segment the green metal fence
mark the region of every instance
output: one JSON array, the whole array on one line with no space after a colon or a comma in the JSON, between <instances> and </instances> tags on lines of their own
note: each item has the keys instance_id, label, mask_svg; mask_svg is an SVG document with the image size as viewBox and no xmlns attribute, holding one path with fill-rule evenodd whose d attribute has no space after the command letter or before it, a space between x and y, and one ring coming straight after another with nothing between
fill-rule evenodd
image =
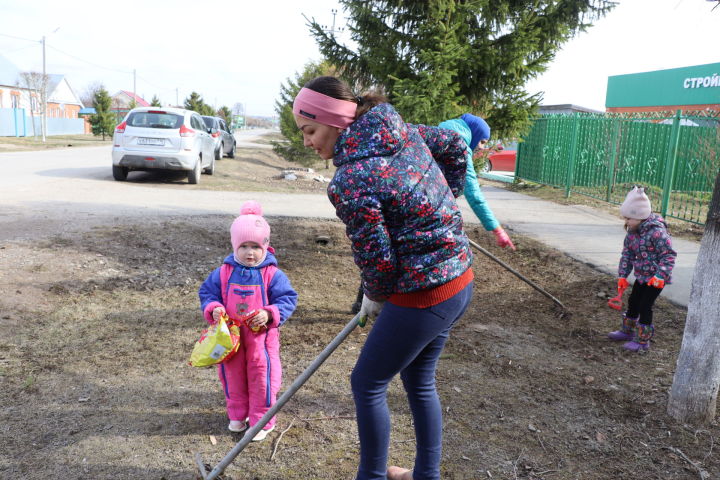
<instances>
[{"instance_id":1,"label":"green metal fence","mask_svg":"<svg viewBox=\"0 0 720 480\"><path fill-rule=\"evenodd\" d=\"M596 114L544 115L536 120L531 130L518 147L516 177L565 189L566 197L574 192L617 204L623 201L628 190L634 185L645 186L654 210L665 216L700 224L705 222L707 211L716 177L720 168L720 112L687 112L683 114L679 111L653 114Z\"/></svg>"}]
</instances>

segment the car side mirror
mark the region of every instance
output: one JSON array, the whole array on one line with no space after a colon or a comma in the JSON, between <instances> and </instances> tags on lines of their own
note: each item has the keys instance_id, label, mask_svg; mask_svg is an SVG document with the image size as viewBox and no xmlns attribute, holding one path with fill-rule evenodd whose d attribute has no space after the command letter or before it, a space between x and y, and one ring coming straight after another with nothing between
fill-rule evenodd
<instances>
[{"instance_id":1,"label":"car side mirror","mask_svg":"<svg viewBox=\"0 0 720 480\"><path fill-rule=\"evenodd\" d=\"M211 128L207 128L207 133L212 134L212 130L214 129Z\"/></svg>"}]
</instances>

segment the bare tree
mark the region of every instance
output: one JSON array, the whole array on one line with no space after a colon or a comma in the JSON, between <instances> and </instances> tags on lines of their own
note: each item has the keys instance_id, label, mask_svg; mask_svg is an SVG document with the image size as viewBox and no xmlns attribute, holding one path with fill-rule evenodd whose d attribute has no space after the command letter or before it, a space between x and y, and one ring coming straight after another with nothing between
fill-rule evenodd
<instances>
[{"instance_id":1,"label":"bare tree","mask_svg":"<svg viewBox=\"0 0 720 480\"><path fill-rule=\"evenodd\" d=\"M33 131L33 136L36 137L34 114L38 100L42 109L46 104L48 92L49 77L39 72L20 72L19 84L25 89L25 93L28 101ZM43 142L44 140L44 130L43 132Z\"/></svg>"},{"instance_id":2,"label":"bare tree","mask_svg":"<svg viewBox=\"0 0 720 480\"><path fill-rule=\"evenodd\" d=\"M95 95L98 91L104 88L103 82L95 81L88 84L80 95L80 99L84 107L91 107L94 101Z\"/></svg>"},{"instance_id":3,"label":"bare tree","mask_svg":"<svg viewBox=\"0 0 720 480\"><path fill-rule=\"evenodd\" d=\"M720 382L720 304L720 222L720 174L718 174L693 277L690 299L682 343L668 403L668 414L679 421L687 423L709 423L714 419Z\"/></svg>"}]
</instances>

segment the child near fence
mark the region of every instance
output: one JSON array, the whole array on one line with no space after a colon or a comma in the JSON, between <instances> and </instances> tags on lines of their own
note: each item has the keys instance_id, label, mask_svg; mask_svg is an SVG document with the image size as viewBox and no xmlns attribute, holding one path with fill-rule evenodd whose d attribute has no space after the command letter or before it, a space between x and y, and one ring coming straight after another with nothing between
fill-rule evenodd
<instances>
[{"instance_id":1,"label":"child near fence","mask_svg":"<svg viewBox=\"0 0 720 480\"><path fill-rule=\"evenodd\" d=\"M635 352L649 349L650 341L654 335L653 316L653 304L665 286L671 283L671 276L677 254L672 247L671 237L667 230L666 222L660 215L652 213L650 201L642 188L635 187L628 193L619 210L624 219L627 233L625 238L618 271L618 289L626 289L629 285L627 276L634 271L635 280L628 303L628 310L624 312L620 329L607 334L611 340L625 341L623 348Z\"/></svg>"}]
</instances>

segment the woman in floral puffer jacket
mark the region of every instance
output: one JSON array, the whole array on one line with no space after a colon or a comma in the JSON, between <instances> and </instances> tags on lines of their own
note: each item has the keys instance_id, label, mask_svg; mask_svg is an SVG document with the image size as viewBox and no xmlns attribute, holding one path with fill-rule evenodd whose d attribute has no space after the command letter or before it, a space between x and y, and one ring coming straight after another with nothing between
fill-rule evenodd
<instances>
[{"instance_id":1,"label":"woman in floral puffer jacket","mask_svg":"<svg viewBox=\"0 0 720 480\"><path fill-rule=\"evenodd\" d=\"M357 479L439 479L442 438L442 412L435 385L435 372L438 359L451 329L467 308L472 295L472 257L455 196L461 195L465 179L466 159L464 142L456 133L434 127L407 125L393 107L376 95L355 96L346 84L333 77L319 77L307 83L296 97L293 108L297 125L303 133L305 145L312 148L324 159L332 158L337 169L327 191L338 217L345 223L356 263L361 269L365 294L360 315L376 319L351 376L360 441L360 462ZM386 398L387 385L399 372L407 393L416 431L416 457L413 471L387 465L390 431L390 418Z\"/></svg>"}]
</instances>

